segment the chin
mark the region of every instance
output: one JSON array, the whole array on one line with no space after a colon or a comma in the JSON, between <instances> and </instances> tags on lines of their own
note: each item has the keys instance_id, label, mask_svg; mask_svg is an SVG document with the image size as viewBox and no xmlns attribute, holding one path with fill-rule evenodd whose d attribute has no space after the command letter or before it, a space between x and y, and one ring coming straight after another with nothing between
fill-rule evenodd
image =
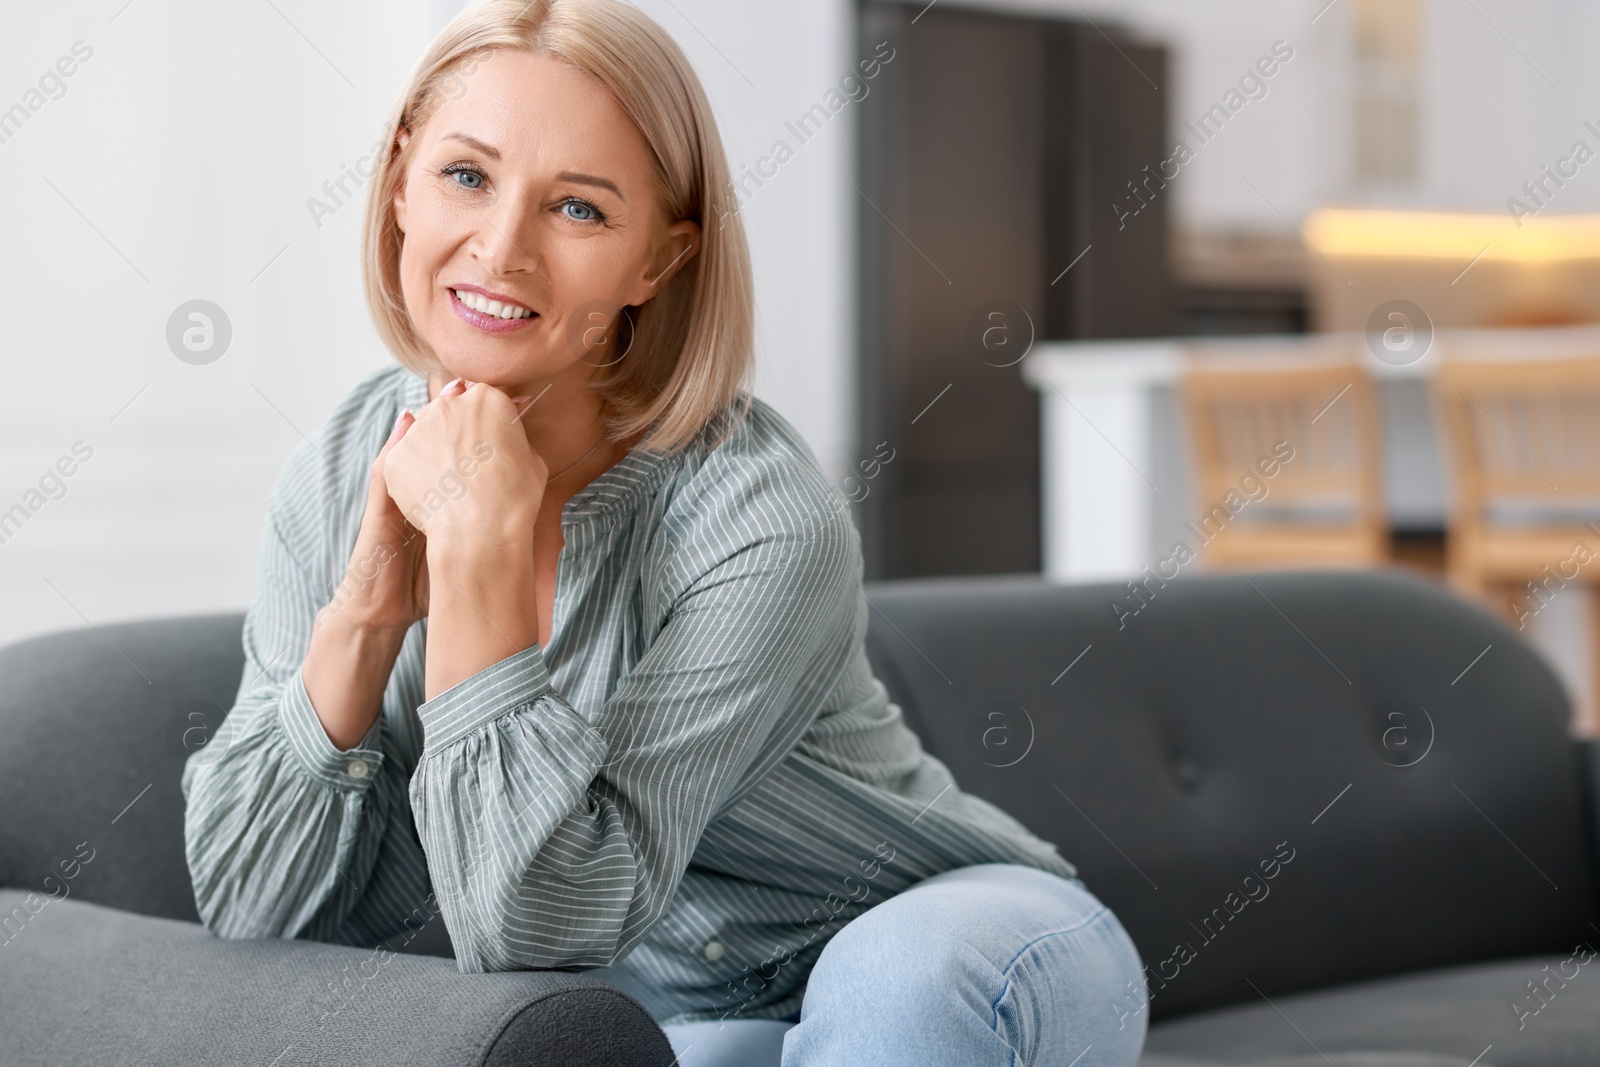
<instances>
[{"instance_id":1,"label":"chin","mask_svg":"<svg viewBox=\"0 0 1600 1067\"><path fill-rule=\"evenodd\" d=\"M445 382L459 376L470 382L480 382L507 391L533 380L549 376L552 372L545 367L547 361L532 353L493 353L464 351L459 347L435 346L436 353L442 349L451 353L448 357L440 357Z\"/></svg>"}]
</instances>

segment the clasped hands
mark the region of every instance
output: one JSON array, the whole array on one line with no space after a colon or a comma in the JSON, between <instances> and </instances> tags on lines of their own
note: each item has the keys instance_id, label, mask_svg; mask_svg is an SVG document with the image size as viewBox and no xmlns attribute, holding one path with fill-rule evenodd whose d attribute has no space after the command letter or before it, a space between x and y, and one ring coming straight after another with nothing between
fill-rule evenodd
<instances>
[{"instance_id":1,"label":"clasped hands","mask_svg":"<svg viewBox=\"0 0 1600 1067\"><path fill-rule=\"evenodd\" d=\"M550 472L528 440L519 417L529 398L513 398L493 386L457 378L417 413L403 411L371 466L365 513L336 606L359 629L400 634L429 612L428 559L444 552L457 559L491 560L505 551L531 555L534 527Z\"/></svg>"}]
</instances>

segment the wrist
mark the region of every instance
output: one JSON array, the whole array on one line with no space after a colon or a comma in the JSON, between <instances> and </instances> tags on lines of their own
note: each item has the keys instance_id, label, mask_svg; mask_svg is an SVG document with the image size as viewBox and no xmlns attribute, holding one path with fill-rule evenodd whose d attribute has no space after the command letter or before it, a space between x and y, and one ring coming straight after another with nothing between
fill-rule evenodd
<instances>
[{"instance_id":1,"label":"wrist","mask_svg":"<svg viewBox=\"0 0 1600 1067\"><path fill-rule=\"evenodd\" d=\"M371 621L364 616L357 604L334 601L318 611L314 621L314 636L323 643L338 646L345 655L355 657L358 662L392 660L396 657L410 626Z\"/></svg>"},{"instance_id":2,"label":"wrist","mask_svg":"<svg viewBox=\"0 0 1600 1067\"><path fill-rule=\"evenodd\" d=\"M451 573L475 570L485 566L494 570L527 562L531 565L533 549L533 520L515 518L506 520L495 528L445 528L429 535L425 553L429 569Z\"/></svg>"},{"instance_id":3,"label":"wrist","mask_svg":"<svg viewBox=\"0 0 1600 1067\"><path fill-rule=\"evenodd\" d=\"M348 613L321 611L300 671L306 693L327 737L341 753L350 750L365 737L380 713L383 694L406 633L388 628L377 629L359 625L348 617Z\"/></svg>"},{"instance_id":4,"label":"wrist","mask_svg":"<svg viewBox=\"0 0 1600 1067\"><path fill-rule=\"evenodd\" d=\"M430 537L428 566L430 575L429 618L425 664L425 697L429 700L494 663L539 643L537 580L531 540L495 542L480 538L435 543Z\"/></svg>"}]
</instances>

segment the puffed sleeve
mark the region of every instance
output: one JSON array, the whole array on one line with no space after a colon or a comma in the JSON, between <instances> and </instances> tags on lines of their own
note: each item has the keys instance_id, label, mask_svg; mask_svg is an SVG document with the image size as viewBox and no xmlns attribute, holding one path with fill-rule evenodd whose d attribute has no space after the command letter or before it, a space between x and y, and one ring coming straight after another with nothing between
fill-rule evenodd
<instances>
[{"instance_id":1,"label":"puffed sleeve","mask_svg":"<svg viewBox=\"0 0 1600 1067\"><path fill-rule=\"evenodd\" d=\"M246 613L242 637L245 663L236 700L214 738L189 756L181 778L185 803L185 849L198 911L205 925L219 936L234 938L276 937L339 941L345 921L361 896L373 868L385 819L385 790L373 788L385 771L382 716L356 747L341 752L327 736L306 693L301 672L316 613L328 598L328 568L307 557L328 528L327 460L308 441L291 456L273 492L259 547L255 596Z\"/></svg>"},{"instance_id":2,"label":"puffed sleeve","mask_svg":"<svg viewBox=\"0 0 1600 1067\"><path fill-rule=\"evenodd\" d=\"M810 681L831 676L851 648L861 563L851 520L819 495L812 504L736 507L682 547L680 577L659 630L591 722L553 688L542 648L536 644L499 661L420 705L425 749L409 787L412 812L460 968L467 973L525 968L609 966L627 954L665 911L707 823L746 784L782 759L808 727L821 700Z\"/></svg>"}]
</instances>

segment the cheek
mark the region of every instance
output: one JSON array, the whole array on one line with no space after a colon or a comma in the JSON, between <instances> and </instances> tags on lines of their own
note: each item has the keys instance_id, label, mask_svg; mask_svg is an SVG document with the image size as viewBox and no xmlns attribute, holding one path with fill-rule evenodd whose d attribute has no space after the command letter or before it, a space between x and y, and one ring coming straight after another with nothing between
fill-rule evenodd
<instances>
[{"instance_id":1,"label":"cheek","mask_svg":"<svg viewBox=\"0 0 1600 1067\"><path fill-rule=\"evenodd\" d=\"M561 233L559 223L542 248L542 259L557 305L575 315L579 309L607 308L614 314L637 296L637 280L645 270L648 251L615 233L578 237Z\"/></svg>"},{"instance_id":2,"label":"cheek","mask_svg":"<svg viewBox=\"0 0 1600 1067\"><path fill-rule=\"evenodd\" d=\"M403 294L408 302L434 299L438 294L433 292L435 281L449 255L451 248L460 243L455 231L461 226L461 220L435 197L425 192L409 196L407 202L407 228L401 244L399 270Z\"/></svg>"},{"instance_id":3,"label":"cheek","mask_svg":"<svg viewBox=\"0 0 1600 1067\"><path fill-rule=\"evenodd\" d=\"M425 188L408 196L406 244L425 247L437 239L444 222L445 213L437 195Z\"/></svg>"}]
</instances>

